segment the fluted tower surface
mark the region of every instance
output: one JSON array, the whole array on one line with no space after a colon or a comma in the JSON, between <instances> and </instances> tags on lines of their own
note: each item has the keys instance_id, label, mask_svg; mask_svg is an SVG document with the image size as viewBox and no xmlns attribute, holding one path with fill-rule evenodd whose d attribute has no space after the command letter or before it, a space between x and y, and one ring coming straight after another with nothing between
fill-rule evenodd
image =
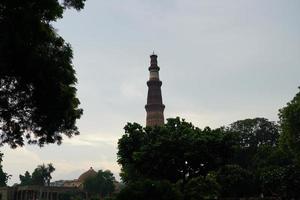
<instances>
[{"instance_id":1,"label":"fluted tower surface","mask_svg":"<svg viewBox=\"0 0 300 200\"><path fill-rule=\"evenodd\" d=\"M162 101L161 87L162 83L159 79L159 71L160 69L157 64L157 55L153 54L150 57L151 61L150 62L150 67L148 68L150 73L149 81L147 81L148 90L147 103L145 106L146 112L147 113L146 120L146 126L150 126L151 127L156 126L160 126L164 125L164 114L163 114L165 106Z\"/></svg>"}]
</instances>

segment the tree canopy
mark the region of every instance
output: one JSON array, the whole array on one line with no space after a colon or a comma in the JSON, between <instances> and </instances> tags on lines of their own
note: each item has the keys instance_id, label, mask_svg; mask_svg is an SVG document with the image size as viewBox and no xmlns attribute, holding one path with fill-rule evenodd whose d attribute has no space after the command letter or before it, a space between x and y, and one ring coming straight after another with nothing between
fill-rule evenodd
<instances>
[{"instance_id":1,"label":"tree canopy","mask_svg":"<svg viewBox=\"0 0 300 200\"><path fill-rule=\"evenodd\" d=\"M86 179L83 184L84 191L86 191L89 195L90 196L95 196L100 198L101 199L109 195L111 195L115 188L114 184L115 180L115 179L112 173L108 170L102 171L104 170L99 170L96 176L93 176Z\"/></svg>"},{"instance_id":2,"label":"tree canopy","mask_svg":"<svg viewBox=\"0 0 300 200\"><path fill-rule=\"evenodd\" d=\"M13 148L23 145L25 140L32 144L38 144L41 146L47 143L61 143L63 134L70 137L79 133L75 124L76 120L81 116L82 110L78 107L80 103L76 95L76 90L75 85L77 81L72 63L73 54L70 44L66 43L63 38L59 36L51 23L62 17L65 9L72 8L79 10L84 7L84 0L66 0L62 1L54 0L28 0L24 1L16 0L2 0L0 3L0 113L0 145L7 143Z\"/></svg>"},{"instance_id":3,"label":"tree canopy","mask_svg":"<svg viewBox=\"0 0 300 200\"><path fill-rule=\"evenodd\" d=\"M235 139L237 139L238 145L235 146L235 151L232 163L237 164L245 168L251 168L255 165L257 165L258 160L254 160L258 158L256 155L259 152L270 150L268 153L270 153L272 148L272 150L275 150L279 140L279 128L277 124L265 118L255 118L249 119L239 120L230 124L226 129L230 133L235 135Z\"/></svg>"},{"instance_id":4,"label":"tree canopy","mask_svg":"<svg viewBox=\"0 0 300 200\"><path fill-rule=\"evenodd\" d=\"M2 163L3 153L0 152L0 187L2 187L6 186L7 182L10 177L10 175L9 175L5 172L3 170Z\"/></svg>"},{"instance_id":5,"label":"tree canopy","mask_svg":"<svg viewBox=\"0 0 300 200\"><path fill-rule=\"evenodd\" d=\"M253 119L249 119L239 120L231 124L230 123L229 129L231 132L235 132L239 138L240 146L243 148L257 149L260 145L266 145L275 146L278 142L279 134L278 125L274 122L272 122L265 118L255 118Z\"/></svg>"},{"instance_id":6,"label":"tree canopy","mask_svg":"<svg viewBox=\"0 0 300 200\"><path fill-rule=\"evenodd\" d=\"M52 178L51 174L55 171L55 169L51 163L47 165L43 164L36 167L38 168L35 169L31 175L30 174L27 170L24 175L20 175L19 177L21 182L20 185L35 185L44 186L48 186L50 185L50 181Z\"/></svg>"},{"instance_id":7,"label":"tree canopy","mask_svg":"<svg viewBox=\"0 0 300 200\"><path fill-rule=\"evenodd\" d=\"M279 110L279 113L280 123L282 131L282 135L281 140L283 145L288 148L294 154L296 158L298 163L296 164L300 165L300 90L290 102L288 102L286 106Z\"/></svg>"},{"instance_id":8,"label":"tree canopy","mask_svg":"<svg viewBox=\"0 0 300 200\"><path fill-rule=\"evenodd\" d=\"M143 128L137 123L125 125L125 134L119 141L118 161L122 168L121 178L126 182L140 178L165 179L174 183L180 180L184 183L189 179L201 175L205 175L210 171L215 169L220 165L229 161L233 150L232 146L235 141L231 139L232 135L223 133L224 130L220 129L212 130L208 128L201 130L179 118L169 119L164 127L147 128ZM210 148L212 146L215 148Z\"/></svg>"},{"instance_id":9,"label":"tree canopy","mask_svg":"<svg viewBox=\"0 0 300 200\"><path fill-rule=\"evenodd\" d=\"M174 187L170 182L166 181L141 180L130 184L120 192L116 198L116 200L142 200L140 199L147 200L181 200L181 194Z\"/></svg>"},{"instance_id":10,"label":"tree canopy","mask_svg":"<svg viewBox=\"0 0 300 200\"><path fill-rule=\"evenodd\" d=\"M299 179L299 166L295 164L292 154L279 145L280 129L276 123L263 118L255 118L235 121L227 127L212 129L208 127L201 129L177 117L168 119L164 126L152 127L143 127L136 123L129 123L124 127L125 133L118 143L118 162L121 166L121 177L129 189L134 186L146 184L147 180L156 181L168 181L181 193L184 200L205 199L252 197L258 197L262 195L270 197L280 197L289 199L300 197L297 183ZM126 191L131 195L136 194ZM144 190L142 186L139 190Z\"/></svg>"},{"instance_id":11,"label":"tree canopy","mask_svg":"<svg viewBox=\"0 0 300 200\"><path fill-rule=\"evenodd\" d=\"M216 199L219 195L220 197L220 190L221 188L219 183L217 182L215 173L210 173L205 176L200 176L193 178L189 181L184 189L185 199L187 200L191 200L210 199Z\"/></svg>"}]
</instances>

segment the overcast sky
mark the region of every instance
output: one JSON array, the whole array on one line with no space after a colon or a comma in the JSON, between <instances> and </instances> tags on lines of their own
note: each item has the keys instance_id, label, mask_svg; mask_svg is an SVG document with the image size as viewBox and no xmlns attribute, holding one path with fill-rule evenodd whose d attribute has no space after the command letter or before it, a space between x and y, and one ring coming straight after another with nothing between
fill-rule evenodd
<instances>
[{"instance_id":1,"label":"overcast sky","mask_svg":"<svg viewBox=\"0 0 300 200\"><path fill-rule=\"evenodd\" d=\"M1 150L4 154L3 166L5 171L13 175L8 184L19 182L19 174L23 174L27 170L32 172L37 165L52 162L56 169L53 175L53 180L66 179L75 179L90 167L97 169L110 169L118 178L119 168L116 161L117 141L123 134L123 128L126 122L136 122L145 125L145 114L144 106L146 102L149 56L153 50L158 54L158 63L160 67L160 77L163 82L162 91L166 118L179 116L200 127L209 126L215 128L244 118L264 117L277 122L278 109L284 106L298 91L300 84L300 0L146 0L88 0L84 10L78 12L71 10L66 12L63 19L54 24L60 35L73 46L74 54L74 64L78 79L78 93L84 113L78 124L81 134L71 139L65 139L63 145L49 145L45 147L27 146L12 151L6 146Z\"/></svg>"}]
</instances>

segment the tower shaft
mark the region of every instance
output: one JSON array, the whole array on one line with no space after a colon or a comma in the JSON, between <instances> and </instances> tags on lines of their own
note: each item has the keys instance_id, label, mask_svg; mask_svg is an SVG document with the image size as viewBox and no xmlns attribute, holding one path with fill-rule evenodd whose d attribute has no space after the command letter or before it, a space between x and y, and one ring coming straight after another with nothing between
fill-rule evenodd
<instances>
[{"instance_id":1,"label":"tower shaft","mask_svg":"<svg viewBox=\"0 0 300 200\"><path fill-rule=\"evenodd\" d=\"M150 56L150 60L151 58L149 70L150 74L149 81L147 81L148 91L147 99L147 103L145 107L147 115L146 116L146 126L150 126L151 127L156 126L160 126L164 125L164 114L163 114L165 106L162 101L161 88L162 83L159 79L159 71L160 69L157 64L157 55L153 54Z\"/></svg>"}]
</instances>

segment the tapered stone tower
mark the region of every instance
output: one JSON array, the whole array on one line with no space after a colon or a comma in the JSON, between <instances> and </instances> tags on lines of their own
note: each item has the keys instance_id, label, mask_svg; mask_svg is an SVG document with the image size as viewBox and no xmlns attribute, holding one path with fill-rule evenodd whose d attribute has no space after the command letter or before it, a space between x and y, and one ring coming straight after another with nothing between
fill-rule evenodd
<instances>
[{"instance_id":1,"label":"tapered stone tower","mask_svg":"<svg viewBox=\"0 0 300 200\"><path fill-rule=\"evenodd\" d=\"M147 81L148 90L147 103L145 107L147 115L146 118L146 126L150 126L151 127L156 126L160 126L164 125L164 114L163 114L165 106L162 101L161 88L162 83L159 79L159 71L160 69L157 64L157 57L158 56L153 53L150 57L151 60L149 69L150 75L149 81Z\"/></svg>"}]
</instances>

